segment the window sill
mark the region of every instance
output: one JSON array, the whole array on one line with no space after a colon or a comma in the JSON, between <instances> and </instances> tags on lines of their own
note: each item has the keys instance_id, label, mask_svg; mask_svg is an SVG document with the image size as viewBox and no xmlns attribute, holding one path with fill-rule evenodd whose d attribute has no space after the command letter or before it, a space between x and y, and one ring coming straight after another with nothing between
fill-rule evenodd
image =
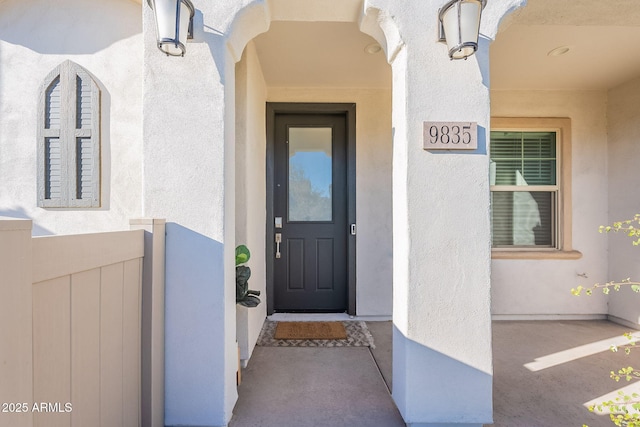
<instances>
[{"instance_id":1,"label":"window sill","mask_svg":"<svg viewBox=\"0 0 640 427\"><path fill-rule=\"evenodd\" d=\"M567 251L557 250L541 250L537 251L527 250L508 250L492 249L491 259L511 259L534 260L576 260L582 258L582 253L574 250Z\"/></svg>"}]
</instances>

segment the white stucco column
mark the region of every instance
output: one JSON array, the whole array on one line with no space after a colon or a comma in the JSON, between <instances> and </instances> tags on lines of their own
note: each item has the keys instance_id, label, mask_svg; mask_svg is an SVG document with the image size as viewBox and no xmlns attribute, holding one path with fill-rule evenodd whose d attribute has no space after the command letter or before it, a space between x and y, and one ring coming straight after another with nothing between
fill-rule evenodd
<instances>
[{"instance_id":1,"label":"white stucco column","mask_svg":"<svg viewBox=\"0 0 640 427\"><path fill-rule=\"evenodd\" d=\"M362 26L381 27L393 69L394 184L394 398L409 425L480 425L491 420L491 337L489 293L490 250L488 160L486 146L489 118L488 60L486 42L477 56L467 61L449 62L444 45L436 43L437 10L445 1L399 2L395 0L364 1L364 12L370 7L382 11ZM144 185L144 216L166 218L165 401L166 426L222 426L228 424L236 398L235 295L234 282L235 186L234 153L235 65L248 39L268 28L270 2L244 0L196 1L195 35L184 58L165 57L156 48L152 13L144 4ZM479 150L463 153L433 153L422 150L423 121L472 121L478 124ZM502 0L501 5L525 0Z\"/></svg>"},{"instance_id":2,"label":"white stucco column","mask_svg":"<svg viewBox=\"0 0 640 427\"><path fill-rule=\"evenodd\" d=\"M235 374L237 367L237 349L235 345L234 182L234 60L227 49L225 35L236 11L242 6L240 2L224 1L195 1L194 40L187 42L185 57L167 57L156 48L154 15L144 1L144 93L143 97L144 131L144 185L144 216L166 218L165 377L165 426L224 426L229 422L237 396Z\"/></svg>"},{"instance_id":3,"label":"white stucco column","mask_svg":"<svg viewBox=\"0 0 640 427\"><path fill-rule=\"evenodd\" d=\"M438 10L446 1L398 2L390 1L368 1L373 6L386 11L397 27L405 46L392 58L393 76L393 125L394 137L393 170L394 272L393 397L405 421L410 426L478 426L492 422L492 365L490 297L490 272L489 159L487 147L490 118L488 42L483 40L478 54L465 61L449 61L445 44L437 43ZM424 151L423 146L423 125L425 121L453 122L477 122L478 149L473 151ZM505 13L506 0L500 7L486 8L485 13Z\"/></svg>"}]
</instances>

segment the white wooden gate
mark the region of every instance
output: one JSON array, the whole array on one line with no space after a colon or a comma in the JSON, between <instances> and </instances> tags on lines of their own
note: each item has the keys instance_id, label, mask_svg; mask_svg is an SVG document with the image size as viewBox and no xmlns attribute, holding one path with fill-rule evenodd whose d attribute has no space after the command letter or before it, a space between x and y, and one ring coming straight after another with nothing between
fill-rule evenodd
<instances>
[{"instance_id":1,"label":"white wooden gate","mask_svg":"<svg viewBox=\"0 0 640 427\"><path fill-rule=\"evenodd\" d=\"M0 406L0 426L128 426L139 426L142 422L142 282L145 241L144 230L65 236L31 237L31 220L0 220Z\"/></svg>"}]
</instances>

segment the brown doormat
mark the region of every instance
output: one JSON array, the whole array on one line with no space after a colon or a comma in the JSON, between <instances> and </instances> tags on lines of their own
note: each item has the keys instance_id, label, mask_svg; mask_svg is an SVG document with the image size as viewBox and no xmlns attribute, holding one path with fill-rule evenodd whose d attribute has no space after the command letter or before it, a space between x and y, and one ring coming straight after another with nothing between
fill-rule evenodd
<instances>
[{"instance_id":1,"label":"brown doormat","mask_svg":"<svg viewBox=\"0 0 640 427\"><path fill-rule=\"evenodd\" d=\"M347 339L347 333L342 322L278 322L276 328L274 338L286 340L300 340L311 339L324 340L343 339Z\"/></svg>"},{"instance_id":2,"label":"brown doormat","mask_svg":"<svg viewBox=\"0 0 640 427\"><path fill-rule=\"evenodd\" d=\"M275 339L274 335L277 326L279 322L266 320L261 331L256 345L264 347L363 347L375 348L374 340L364 321L344 321L340 322L345 328L347 335L346 339Z\"/></svg>"}]
</instances>

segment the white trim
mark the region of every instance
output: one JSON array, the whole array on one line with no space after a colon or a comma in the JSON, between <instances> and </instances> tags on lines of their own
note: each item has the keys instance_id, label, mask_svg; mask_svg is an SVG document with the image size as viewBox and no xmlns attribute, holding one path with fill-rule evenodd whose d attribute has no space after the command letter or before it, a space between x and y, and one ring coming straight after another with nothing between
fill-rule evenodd
<instances>
[{"instance_id":1,"label":"white trim","mask_svg":"<svg viewBox=\"0 0 640 427\"><path fill-rule=\"evenodd\" d=\"M559 226L561 221L562 185L562 159L561 155L563 142L561 128L555 128L548 129L542 128L536 130L498 127L492 127L490 133L495 132L507 132L524 134L529 133L551 133L555 134L555 157L551 158L543 158L539 159L556 160L555 181L555 185L528 185L524 186L514 185L490 185L490 193L503 192L511 193L520 192L544 192L552 194L552 223L551 227L552 233L550 246L540 245L506 245L492 246L492 249L500 250L505 249L509 250L528 249L534 250L545 249L562 250L562 245L561 230ZM521 151L522 158L525 151Z\"/></svg>"},{"instance_id":2,"label":"white trim","mask_svg":"<svg viewBox=\"0 0 640 427\"><path fill-rule=\"evenodd\" d=\"M527 192L558 192L558 186L546 185L529 185L525 186L509 185L490 185L490 191L495 192L514 192L518 191Z\"/></svg>"},{"instance_id":3,"label":"white trim","mask_svg":"<svg viewBox=\"0 0 640 427\"><path fill-rule=\"evenodd\" d=\"M571 155L572 144L571 129L571 122L570 118L554 117L491 117L491 131L516 132L556 132L556 154L557 164L556 171L555 210L554 222L552 226L555 231L555 240L553 246L556 250L550 258L567 259L577 259L582 256L579 252L573 251L572 226L571 183L572 178ZM512 247L515 251L505 251L505 246L492 247L492 258L501 259L519 259L516 255L518 249L522 251L523 259L544 259L543 255L537 255L539 247L528 247L524 248ZM548 247L541 247L541 254L551 254ZM491 191L496 193L496 189L492 186Z\"/></svg>"}]
</instances>

